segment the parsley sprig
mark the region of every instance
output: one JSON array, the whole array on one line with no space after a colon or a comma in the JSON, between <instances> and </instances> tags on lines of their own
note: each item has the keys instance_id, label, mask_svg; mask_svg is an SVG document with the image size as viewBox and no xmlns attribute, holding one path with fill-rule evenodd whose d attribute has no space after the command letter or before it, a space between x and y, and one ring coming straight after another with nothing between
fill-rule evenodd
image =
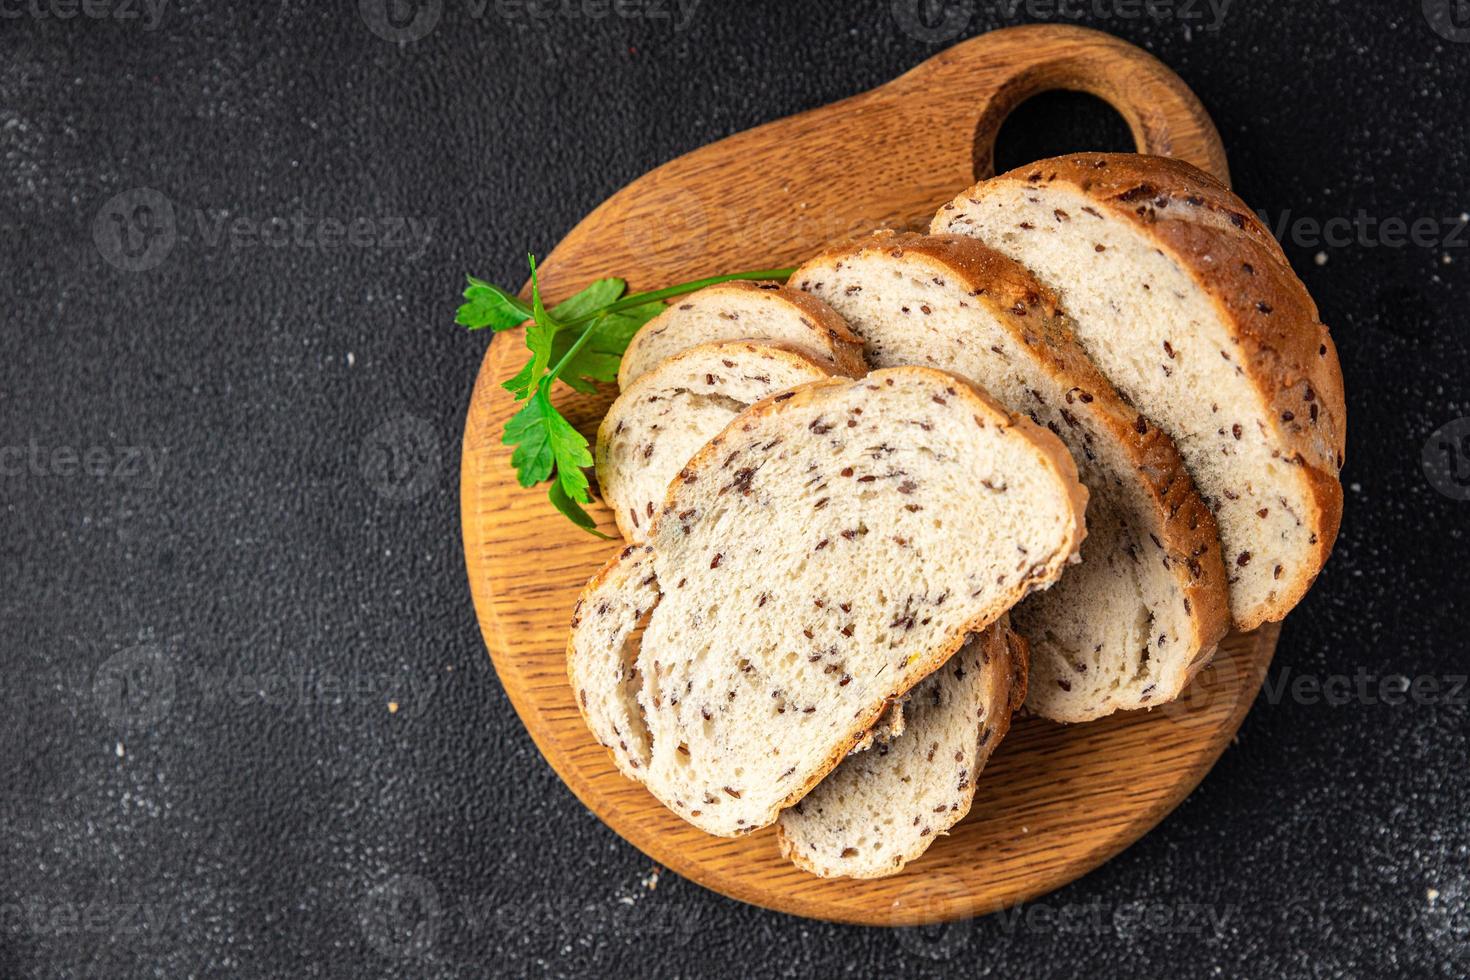
<instances>
[{"instance_id":1,"label":"parsley sprig","mask_svg":"<svg viewBox=\"0 0 1470 980\"><path fill-rule=\"evenodd\" d=\"M532 298L529 304L511 292L470 275L455 321L471 330L488 328L497 333L526 323L525 344L530 356L524 366L501 385L524 405L505 425L502 444L515 447L511 460L523 488L549 481L548 496L555 507L581 528L604 538L582 506L591 502L590 486L584 469L594 464L588 441L555 409L549 393L557 379L578 392L593 393L598 383L615 382L622 355L638 329L663 310L665 300L732 280L784 280L794 273L793 269L760 270L712 277L648 292L626 295L626 282L618 278L599 279L548 311L543 304L534 256L528 256L531 272Z\"/></svg>"}]
</instances>

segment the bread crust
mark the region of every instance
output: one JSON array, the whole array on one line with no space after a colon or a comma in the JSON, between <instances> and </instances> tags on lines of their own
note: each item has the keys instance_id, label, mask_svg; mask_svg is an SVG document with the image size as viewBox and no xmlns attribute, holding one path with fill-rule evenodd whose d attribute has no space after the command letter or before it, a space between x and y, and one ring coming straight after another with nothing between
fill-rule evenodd
<instances>
[{"instance_id":1,"label":"bread crust","mask_svg":"<svg viewBox=\"0 0 1470 980\"><path fill-rule=\"evenodd\" d=\"M708 287L691 295L707 299L729 296L749 298L759 294L768 301L783 303L791 308L812 334L812 349L821 353L830 353L833 362L828 367L847 376L861 376L866 370L862 340L853 333L844 319L819 299L773 281L735 280ZM618 375L619 387L625 388L638 379L631 367L642 359L640 355L643 348L682 312L681 306L691 298L686 296L682 302L677 300L638 331L624 352ZM742 337L738 327L732 324L731 340Z\"/></svg>"},{"instance_id":2,"label":"bread crust","mask_svg":"<svg viewBox=\"0 0 1470 980\"><path fill-rule=\"evenodd\" d=\"M1084 515L1089 491L1080 483L1074 460L1058 437L1023 416L1013 415L985 391L966 379L928 367L906 367L878 370L859 380L836 378L806 384L752 404L719 435L713 438L682 470L680 480L696 477L704 467L718 467L726 438L761 416L777 415L806 405L830 390L856 384L881 385L891 374L916 374L955 390L955 396L966 399L976 420L1027 440L1067 497L1073 523L1064 533L1062 545L1046 564L959 627L944 641L922 655L873 705L871 710L858 716L804 784L798 785L763 815L729 836L741 836L774 823L782 810L799 801L832 770L881 718L889 703L903 697L918 683L949 660L960 648L970 634L985 630L1035 587L1055 581L1077 553L1086 534ZM656 549L663 521L675 519L677 480L666 496L649 537L650 546Z\"/></svg>"},{"instance_id":3,"label":"bread crust","mask_svg":"<svg viewBox=\"0 0 1470 980\"><path fill-rule=\"evenodd\" d=\"M936 828L935 836L917 841L905 851L898 863L892 867L860 873L828 873L829 869L811 860L810 856L801 852L788 835L784 825L777 823L777 842L783 856L799 868L819 877L846 878L865 880L891 876L900 872L907 864L923 855L937 838L945 835L969 813L984 768L1008 733L1013 713L1025 699L1029 649L1026 640L1012 629L1004 615L983 634L987 654L1003 661L990 675L984 703L992 711L982 729L991 733L977 749L974 777L964 792L964 805L952 821Z\"/></svg>"},{"instance_id":4,"label":"bread crust","mask_svg":"<svg viewBox=\"0 0 1470 980\"><path fill-rule=\"evenodd\" d=\"M1345 460L1346 411L1343 381L1336 348L1306 288L1292 270L1278 242L1244 202L1219 181L1183 160L1133 154L1085 153L1045 160L1004 173L993 180L1032 186L1068 184L1114 216L1132 222L1178 263L1211 299L1232 331L1240 356L1236 360L1264 400L1282 458L1299 467L1312 496L1315 558L1307 572L1280 584L1274 601L1261 607L1254 618L1234 624L1244 631L1281 618L1305 595L1328 558L1340 527L1343 499L1338 474ZM956 202L976 199L986 185L980 184L956 198ZM953 203L938 213L933 228L942 230Z\"/></svg>"},{"instance_id":5,"label":"bread crust","mask_svg":"<svg viewBox=\"0 0 1470 980\"><path fill-rule=\"evenodd\" d=\"M1086 408L1124 450L1141 476L1164 532L1161 537L1176 585L1189 602L1188 614L1193 632L1188 646L1197 653L1213 651L1230 627L1229 592L1216 519L1200 496L1170 436L1128 406L1058 317L1058 298L1024 266L973 237L954 235L925 235L886 231L832 246L800 268L792 281L817 278L823 266L833 266L875 249L899 257L909 253L923 256L935 271L958 282L981 303L989 306L995 320L1038 357L1059 385L1069 390L1068 401L1076 412L1082 406L1072 403L1072 392L1093 396ZM1182 691L1192 673L1180 671L1181 683L1173 690L1160 687L1157 703L1173 699ZM1102 705L1096 713L1056 719L1071 722L1090 721L1117 709Z\"/></svg>"},{"instance_id":6,"label":"bread crust","mask_svg":"<svg viewBox=\"0 0 1470 980\"><path fill-rule=\"evenodd\" d=\"M733 339L694 346L665 359L652 369L637 376L610 406L599 426L595 444L595 471L605 499L612 508L617 526L622 537L630 542L638 539L640 529L633 524L626 508L606 497L606 488L610 482L607 468L611 465L607 451L613 432L623 419L641 403L644 395L668 385L668 378L689 362L717 355L724 350L741 355L766 354L799 370L807 370L814 376L831 376L835 373L850 377L862 374L866 367L853 372L840 370L836 371L808 348L792 343L774 340Z\"/></svg>"}]
</instances>

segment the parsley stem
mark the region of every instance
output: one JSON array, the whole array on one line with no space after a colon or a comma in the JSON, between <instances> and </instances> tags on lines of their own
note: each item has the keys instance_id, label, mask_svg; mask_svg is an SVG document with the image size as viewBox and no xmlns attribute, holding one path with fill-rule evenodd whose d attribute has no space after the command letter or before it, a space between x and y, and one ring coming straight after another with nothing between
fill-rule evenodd
<instances>
[{"instance_id":1,"label":"parsley stem","mask_svg":"<svg viewBox=\"0 0 1470 980\"><path fill-rule=\"evenodd\" d=\"M615 313L638 306L691 293L712 285L738 280L785 280L795 273L794 268L758 270L717 276L693 281L649 292L629 295L600 310L566 321L562 327L575 326L601 315Z\"/></svg>"},{"instance_id":2,"label":"parsley stem","mask_svg":"<svg viewBox=\"0 0 1470 980\"><path fill-rule=\"evenodd\" d=\"M548 391L551 384L571 360L586 343L595 331L599 321L595 319L588 323L576 340L557 363L544 377L541 382L541 386ZM603 310L590 315L595 318L600 318L609 310ZM570 322L577 323L583 318Z\"/></svg>"}]
</instances>

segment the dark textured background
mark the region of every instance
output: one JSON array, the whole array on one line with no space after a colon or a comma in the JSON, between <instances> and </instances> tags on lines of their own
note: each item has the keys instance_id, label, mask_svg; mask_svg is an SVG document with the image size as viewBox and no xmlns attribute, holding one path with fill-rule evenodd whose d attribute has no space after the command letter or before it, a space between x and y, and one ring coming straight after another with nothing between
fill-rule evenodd
<instances>
[{"instance_id":1,"label":"dark textured background","mask_svg":"<svg viewBox=\"0 0 1470 980\"><path fill-rule=\"evenodd\" d=\"M585 811L539 757L505 698L482 647L464 580L457 511L458 443L485 340L450 323L463 271L517 285L528 248L544 254L588 209L648 168L719 137L879 85L946 46L901 30L903 3L700 3L686 22L562 9L541 21L451 0L427 37L400 45L374 35L355 2L168 3L157 22L65 14L66 0L0 2L0 467L0 791L0 976L1057 976L1458 977L1470 972L1470 777L1466 696L1398 705L1262 697L1213 774L1158 830L1097 872L1015 915L922 932L844 928L757 911L663 874ZM1346 521L1331 565L1287 626L1270 682L1339 673L1448 679L1465 672L1469 442L1428 442L1439 468L1420 466L1431 432L1469 413L1470 233L1451 231L1470 206L1470 8L1460 0L1294 3L1235 0L1217 30L1169 5L1143 14L1127 0L1076 0L1087 22L1144 45L1185 76L1218 120L1242 195L1271 218L1448 219L1419 243L1391 247L1372 233L1320 248L1296 235L1286 248L1332 325L1347 375L1351 420ZM1002 161L1120 140L1079 98L1051 98L1011 122ZM366 219L355 246L246 246L212 235L219 221ZM1050 3L949 2L965 34L1054 15ZM175 239L140 234L134 259L119 251L117 215L163 230L172 206ZM433 229L407 245L391 232L392 217ZM132 0L91 0L94 12L128 13Z\"/></svg>"}]
</instances>

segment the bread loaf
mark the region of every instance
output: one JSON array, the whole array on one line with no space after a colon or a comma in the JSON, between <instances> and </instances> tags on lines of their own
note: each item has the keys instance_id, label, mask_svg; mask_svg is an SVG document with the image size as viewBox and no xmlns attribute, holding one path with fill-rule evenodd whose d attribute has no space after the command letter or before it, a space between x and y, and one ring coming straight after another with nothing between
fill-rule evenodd
<instances>
[{"instance_id":1,"label":"bread loaf","mask_svg":"<svg viewBox=\"0 0 1470 980\"><path fill-rule=\"evenodd\" d=\"M1029 598L1013 611L1014 624L1032 645L1031 710L1055 721L1077 722L1173 700L1211 655L1228 627L1227 593L1215 521L1196 492L1169 438L1125 403L1082 351L1052 293L1018 264L972 238L886 233L832 247L800 268L790 282L831 304L863 339L875 367L914 364L940 366L982 385L1009 407L1048 428L1067 443L1090 494L1082 559L1054 588Z\"/></svg>"},{"instance_id":2,"label":"bread loaf","mask_svg":"<svg viewBox=\"0 0 1470 980\"><path fill-rule=\"evenodd\" d=\"M1042 161L977 185L944 206L933 221L933 232L975 236L1026 265L1059 296L1087 353L1134 407L1171 436L1219 523L1234 623L1242 630L1280 619L1301 599L1322 567L1338 532L1343 499L1338 478L1344 454L1345 406L1337 353L1310 297L1269 232L1244 203L1214 178L1181 161L1124 154L1089 153Z\"/></svg>"},{"instance_id":3,"label":"bread loaf","mask_svg":"<svg viewBox=\"0 0 1470 980\"><path fill-rule=\"evenodd\" d=\"M631 548L595 577L576 609L568 649L570 680L589 725L627 772L675 812L710 833L731 837L766 826L839 763L893 702L951 657L969 633L989 626L1026 593L1054 583L1081 544L1086 492L1061 441L1027 419L1013 417L980 390L952 375L919 367L879 371L860 381L828 379L785 392L752 406L700 451L673 483L645 544ZM653 596L659 592L636 656L621 652L635 622Z\"/></svg>"}]
</instances>

